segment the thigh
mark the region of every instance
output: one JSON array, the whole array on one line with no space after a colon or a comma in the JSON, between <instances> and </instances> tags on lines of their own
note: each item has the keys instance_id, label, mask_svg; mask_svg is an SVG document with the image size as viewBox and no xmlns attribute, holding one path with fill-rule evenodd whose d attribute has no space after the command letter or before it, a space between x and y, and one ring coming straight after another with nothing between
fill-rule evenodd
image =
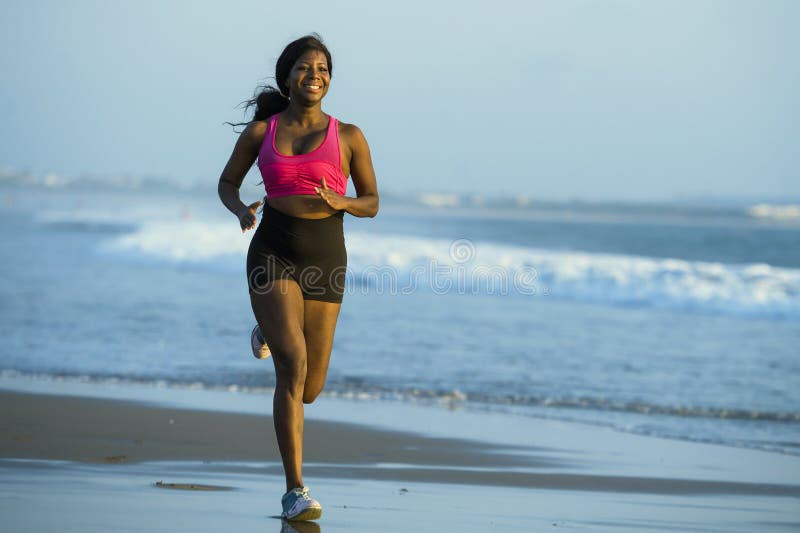
<instances>
[{"instance_id":1,"label":"thigh","mask_svg":"<svg viewBox=\"0 0 800 533\"><path fill-rule=\"evenodd\" d=\"M342 304L315 300L304 300L304 332L307 355L308 375L309 379L320 379L324 382L329 364L336 326L340 309Z\"/></svg>"},{"instance_id":2,"label":"thigh","mask_svg":"<svg viewBox=\"0 0 800 533\"><path fill-rule=\"evenodd\" d=\"M304 303L299 285L293 279L277 279L263 285L262 290L250 292L251 305L255 316L265 340L268 345L276 363L282 364L292 359L297 363L304 363L306 351L304 332Z\"/></svg>"}]
</instances>

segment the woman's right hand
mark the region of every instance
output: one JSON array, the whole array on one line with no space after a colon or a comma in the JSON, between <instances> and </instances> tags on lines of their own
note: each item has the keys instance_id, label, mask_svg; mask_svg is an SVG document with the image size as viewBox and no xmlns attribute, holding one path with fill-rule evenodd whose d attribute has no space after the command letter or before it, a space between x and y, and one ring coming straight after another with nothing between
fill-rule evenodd
<instances>
[{"instance_id":1,"label":"woman's right hand","mask_svg":"<svg viewBox=\"0 0 800 533\"><path fill-rule=\"evenodd\" d=\"M240 225L243 233L247 230L255 227L257 219L256 216L256 211L262 203L262 199L240 209L239 217Z\"/></svg>"}]
</instances>

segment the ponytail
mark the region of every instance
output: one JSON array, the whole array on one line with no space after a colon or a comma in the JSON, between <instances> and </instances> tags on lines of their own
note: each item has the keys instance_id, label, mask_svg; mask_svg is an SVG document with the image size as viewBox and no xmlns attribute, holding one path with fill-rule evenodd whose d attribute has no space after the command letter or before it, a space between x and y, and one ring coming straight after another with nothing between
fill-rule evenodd
<instances>
[{"instance_id":1,"label":"ponytail","mask_svg":"<svg viewBox=\"0 0 800 533\"><path fill-rule=\"evenodd\" d=\"M264 88L264 90L254 98L256 109L254 115L253 120L258 121L265 120L271 116L285 110L289 104L289 99L274 88L270 86Z\"/></svg>"},{"instance_id":2,"label":"ponytail","mask_svg":"<svg viewBox=\"0 0 800 533\"><path fill-rule=\"evenodd\" d=\"M262 121L267 119L271 116L279 113L285 110L289 104L289 99L285 96L277 89L268 85L258 87L254 97L239 104L244 106L245 115L251 107L255 107L255 111L251 121ZM246 125L250 122L237 123L225 122L226 125L237 126Z\"/></svg>"}]
</instances>

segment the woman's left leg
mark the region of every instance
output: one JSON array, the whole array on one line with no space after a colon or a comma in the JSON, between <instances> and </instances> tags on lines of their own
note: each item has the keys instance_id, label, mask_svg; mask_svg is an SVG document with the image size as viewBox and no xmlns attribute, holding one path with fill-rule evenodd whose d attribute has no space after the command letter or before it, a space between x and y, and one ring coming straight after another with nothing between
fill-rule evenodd
<instances>
[{"instance_id":1,"label":"woman's left leg","mask_svg":"<svg viewBox=\"0 0 800 533\"><path fill-rule=\"evenodd\" d=\"M303 403L312 403L323 389L326 379L330 360L335 330L341 305L342 304L315 300L304 300L304 336L306 341L307 369L303 398Z\"/></svg>"}]
</instances>

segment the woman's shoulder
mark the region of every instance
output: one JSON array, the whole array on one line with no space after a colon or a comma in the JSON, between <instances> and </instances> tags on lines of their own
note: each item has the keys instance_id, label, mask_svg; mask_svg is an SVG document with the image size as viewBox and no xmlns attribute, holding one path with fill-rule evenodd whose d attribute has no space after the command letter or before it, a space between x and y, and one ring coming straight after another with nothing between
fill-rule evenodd
<instances>
[{"instance_id":1,"label":"woman's shoulder","mask_svg":"<svg viewBox=\"0 0 800 533\"><path fill-rule=\"evenodd\" d=\"M350 144L359 143L364 141L364 135L361 129L354 124L347 123L337 119L339 136Z\"/></svg>"},{"instance_id":2,"label":"woman's shoulder","mask_svg":"<svg viewBox=\"0 0 800 533\"><path fill-rule=\"evenodd\" d=\"M239 137L254 148L260 148L267 130L268 128L268 120L254 120L247 124Z\"/></svg>"},{"instance_id":3,"label":"woman's shoulder","mask_svg":"<svg viewBox=\"0 0 800 533\"><path fill-rule=\"evenodd\" d=\"M268 127L268 123L269 119L264 120L254 120L250 122L246 125L244 130L242 131L242 135L255 136L259 135L263 137Z\"/></svg>"}]
</instances>

